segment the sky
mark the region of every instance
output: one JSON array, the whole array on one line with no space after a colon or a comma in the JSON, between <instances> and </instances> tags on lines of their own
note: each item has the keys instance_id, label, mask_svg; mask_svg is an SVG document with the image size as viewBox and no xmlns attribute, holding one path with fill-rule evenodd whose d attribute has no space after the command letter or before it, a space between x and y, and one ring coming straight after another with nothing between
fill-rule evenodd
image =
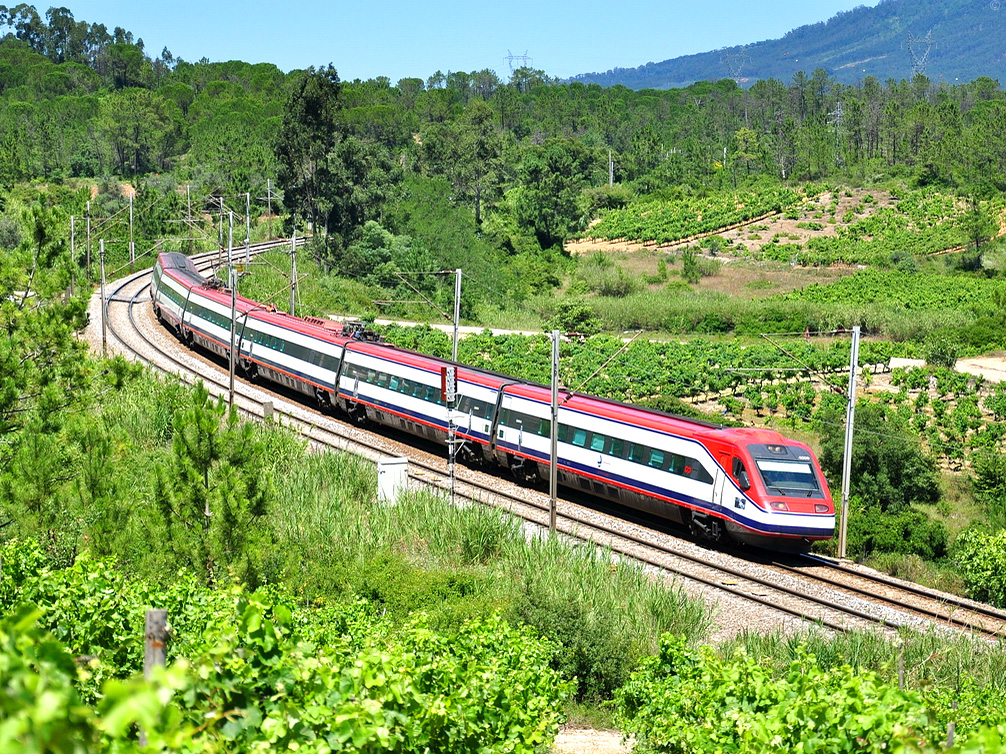
<instances>
[{"instance_id":1,"label":"sky","mask_svg":"<svg viewBox=\"0 0 1006 754\"><path fill-rule=\"evenodd\" d=\"M779 37L795 27L828 19L836 13L862 5L875 6L878 0L686 0L566 1L451 2L432 0L414 4L381 0L330 1L318 0L198 0L151 1L63 0L77 20L123 27L144 40L147 55L157 56L164 47L185 60L269 62L286 71L333 63L343 81L387 76L393 84L403 77L427 78L435 72L493 70L506 79L510 72L510 55L530 58L527 63L553 77L562 78L619 67L632 67L690 54ZM42 15L50 4L34 4Z\"/></svg>"}]
</instances>

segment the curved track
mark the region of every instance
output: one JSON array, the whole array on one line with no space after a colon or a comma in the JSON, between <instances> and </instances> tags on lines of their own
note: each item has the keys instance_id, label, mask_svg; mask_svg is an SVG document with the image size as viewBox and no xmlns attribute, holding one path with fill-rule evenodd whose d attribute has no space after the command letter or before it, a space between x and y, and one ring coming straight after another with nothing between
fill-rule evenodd
<instances>
[{"instance_id":1,"label":"curved track","mask_svg":"<svg viewBox=\"0 0 1006 754\"><path fill-rule=\"evenodd\" d=\"M877 595L877 589L851 587L842 579L777 562L763 563L697 547L690 542L568 500L560 501L556 527L566 535L609 548L615 556L635 559L663 574L673 574L700 586L700 591L730 595L774 613L811 622L838 632L874 625L890 629L936 625L998 638L1003 636L1006 614L991 611L979 620L976 613L963 618L934 608L926 612L908 599ZM411 438L403 442L391 434L375 434L294 401L284 392L235 380L235 408L250 417L260 418L272 411L316 446L349 451L372 459L403 455L410 459L410 482L445 490L450 486L442 450ZM227 369L214 357L185 348L155 321L149 302L150 269L115 282L106 304L106 316L112 336L129 356L188 381L202 380L213 394L228 394ZM548 497L535 490L517 486L503 478L458 466L457 496L470 500L500 506L540 527L548 527ZM120 305L127 306L129 328L119 327L111 309ZM252 246L251 254L289 246L286 240ZM192 257L201 269L209 266L206 259L219 259L218 251ZM948 605L952 599L921 590L926 599ZM836 568L837 563L817 560L815 569ZM850 569L855 577L866 578L861 572ZM903 586L891 581L888 589ZM966 609L977 610L972 602Z\"/></svg>"}]
</instances>

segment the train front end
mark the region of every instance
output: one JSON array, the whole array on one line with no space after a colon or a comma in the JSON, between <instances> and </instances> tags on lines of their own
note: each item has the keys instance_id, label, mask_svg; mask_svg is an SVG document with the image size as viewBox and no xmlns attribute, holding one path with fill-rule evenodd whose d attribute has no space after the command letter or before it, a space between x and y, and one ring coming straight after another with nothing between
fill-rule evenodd
<instances>
[{"instance_id":1,"label":"train front end","mask_svg":"<svg viewBox=\"0 0 1006 754\"><path fill-rule=\"evenodd\" d=\"M743 497L735 500L733 514L727 524L728 531L733 539L765 549L790 552L801 552L809 550L814 541L832 539L835 528L835 508L829 488L816 458L808 446L780 438L774 441L749 443L743 447L744 465L742 483Z\"/></svg>"}]
</instances>

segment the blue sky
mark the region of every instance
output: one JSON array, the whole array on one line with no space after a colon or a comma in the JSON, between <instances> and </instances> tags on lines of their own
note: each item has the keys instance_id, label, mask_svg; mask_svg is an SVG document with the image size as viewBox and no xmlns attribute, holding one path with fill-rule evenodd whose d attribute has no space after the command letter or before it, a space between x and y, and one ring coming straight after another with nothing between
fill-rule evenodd
<instances>
[{"instance_id":1,"label":"blue sky","mask_svg":"<svg viewBox=\"0 0 1006 754\"><path fill-rule=\"evenodd\" d=\"M393 83L404 76L428 77L437 70L469 71L490 68L505 77L509 72L507 54L528 55L534 67L558 77L661 61L677 56L778 37L800 25L826 20L837 12L861 5L877 5L876 0L720 0L672 2L651 0L556 2L446 2L439 0L409 3L381 0L334 2L303 0L245 0L241 3L216 0L133 1L63 0L77 19L124 27L143 39L148 54L157 55L165 45L174 54L192 62L199 59L271 62L286 70L333 62L343 80L387 76ZM50 4L35 4L42 14Z\"/></svg>"}]
</instances>

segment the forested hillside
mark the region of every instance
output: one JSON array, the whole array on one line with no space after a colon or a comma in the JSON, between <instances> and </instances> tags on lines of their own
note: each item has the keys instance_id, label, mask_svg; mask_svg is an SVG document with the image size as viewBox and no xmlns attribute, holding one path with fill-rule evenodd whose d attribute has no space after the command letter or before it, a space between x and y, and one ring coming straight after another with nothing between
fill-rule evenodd
<instances>
[{"instance_id":1,"label":"forested hillside","mask_svg":"<svg viewBox=\"0 0 1006 754\"><path fill-rule=\"evenodd\" d=\"M927 73L933 80L947 82L969 81L982 76L998 78L1002 71L1003 54L999 41L1006 30L1006 18L998 2L983 0L883 0L874 7L858 6L821 22L796 28L779 39L756 41L743 45L598 73L585 73L572 78L576 81L611 86L622 85L634 89L664 89L686 86L695 82L732 77L745 86L773 77L787 82L800 71L823 68L840 83L858 84L869 76L880 80L911 78L917 72Z\"/></svg>"}]
</instances>

